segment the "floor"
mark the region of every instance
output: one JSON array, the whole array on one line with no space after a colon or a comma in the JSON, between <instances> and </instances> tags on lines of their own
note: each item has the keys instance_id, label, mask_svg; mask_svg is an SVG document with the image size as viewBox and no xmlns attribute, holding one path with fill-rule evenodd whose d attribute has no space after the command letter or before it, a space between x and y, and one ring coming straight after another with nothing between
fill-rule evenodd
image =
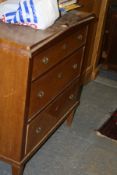
<instances>
[{"instance_id":1,"label":"floor","mask_svg":"<svg viewBox=\"0 0 117 175\"><path fill-rule=\"evenodd\" d=\"M117 143L107 138L96 135L96 130L101 126L106 119L110 117L111 113L117 108L117 81L108 79L104 77L97 77L96 81L93 81L84 87L82 92L81 103L79 107L76 112L74 120L72 125L69 129L65 123L61 126L43 146L32 158L27 164L24 171L24 175L117 175ZM0 175L11 175L11 167L3 162L0 162Z\"/></svg>"}]
</instances>

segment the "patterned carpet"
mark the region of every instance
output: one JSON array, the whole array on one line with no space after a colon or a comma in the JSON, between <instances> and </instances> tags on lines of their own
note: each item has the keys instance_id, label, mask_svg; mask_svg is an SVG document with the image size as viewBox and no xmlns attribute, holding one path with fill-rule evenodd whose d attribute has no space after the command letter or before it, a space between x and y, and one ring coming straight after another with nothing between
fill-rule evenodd
<instances>
[{"instance_id":1,"label":"patterned carpet","mask_svg":"<svg viewBox=\"0 0 117 175\"><path fill-rule=\"evenodd\" d=\"M111 141L111 140L97 136L96 129L100 127L107 119L110 115L117 107L117 82L113 80L110 80L103 77L99 77L94 81L93 81L84 87L81 99L81 103L79 107L76 112L72 127L68 128L65 123L61 126L43 146L32 158L26 165L24 172L24 175L117 175L117 143ZM3 162L0 162L0 175L11 175L11 167Z\"/></svg>"}]
</instances>

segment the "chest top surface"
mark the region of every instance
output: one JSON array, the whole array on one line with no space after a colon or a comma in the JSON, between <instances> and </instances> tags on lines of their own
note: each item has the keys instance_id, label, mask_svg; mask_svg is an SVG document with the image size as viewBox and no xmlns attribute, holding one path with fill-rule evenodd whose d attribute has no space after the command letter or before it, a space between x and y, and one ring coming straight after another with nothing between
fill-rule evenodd
<instances>
[{"instance_id":1,"label":"chest top surface","mask_svg":"<svg viewBox=\"0 0 117 175\"><path fill-rule=\"evenodd\" d=\"M38 46L38 48L57 37L58 36L71 28L75 27L73 26L78 26L82 24L86 23L91 20L95 16L90 13L74 11L72 11L67 14L63 16L56 21L54 25L45 30L36 30L29 27L24 26L20 26L11 24L7 24L0 22L0 43L1 47L2 47L1 43L5 42L10 43L14 43L20 46L23 46L27 49L25 50L30 50L33 48Z\"/></svg>"}]
</instances>

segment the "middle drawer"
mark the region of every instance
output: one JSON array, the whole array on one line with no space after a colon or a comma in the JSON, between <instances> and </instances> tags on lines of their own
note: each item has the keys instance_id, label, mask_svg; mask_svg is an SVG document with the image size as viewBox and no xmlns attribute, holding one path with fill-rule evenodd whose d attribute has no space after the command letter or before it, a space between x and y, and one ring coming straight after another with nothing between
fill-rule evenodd
<instances>
[{"instance_id":1,"label":"middle drawer","mask_svg":"<svg viewBox=\"0 0 117 175\"><path fill-rule=\"evenodd\" d=\"M30 102L29 111L29 119L31 119L33 115L37 114L41 110L53 99L61 92L62 92L67 85L75 78L79 76L80 72L82 59L83 55L83 48L82 48L76 52L64 61L59 64L53 69L43 76L37 80L32 83L31 88Z\"/></svg>"}]
</instances>

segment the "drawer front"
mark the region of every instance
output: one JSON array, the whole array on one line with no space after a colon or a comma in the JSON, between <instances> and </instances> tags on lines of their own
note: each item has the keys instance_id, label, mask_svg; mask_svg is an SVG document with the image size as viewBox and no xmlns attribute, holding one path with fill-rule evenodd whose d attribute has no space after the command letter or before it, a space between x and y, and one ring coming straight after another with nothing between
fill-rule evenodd
<instances>
[{"instance_id":1,"label":"drawer front","mask_svg":"<svg viewBox=\"0 0 117 175\"><path fill-rule=\"evenodd\" d=\"M33 80L46 71L57 63L65 57L67 56L74 51L83 45L85 42L87 28L85 27L82 28L76 32L69 36L68 36L62 40L57 42L56 44L46 49L45 50L38 54L38 52L33 58L33 65L32 76L32 80Z\"/></svg>"},{"instance_id":2,"label":"drawer front","mask_svg":"<svg viewBox=\"0 0 117 175\"><path fill-rule=\"evenodd\" d=\"M43 76L39 79L33 82L31 88L30 102L29 111L29 118L30 118L38 112L44 107L57 95L63 90L64 90L65 86L67 86L75 77L79 75L81 67L81 63L83 54L83 48L80 49L80 50L58 65L52 70L48 72L49 73Z\"/></svg>"},{"instance_id":3,"label":"drawer front","mask_svg":"<svg viewBox=\"0 0 117 175\"><path fill-rule=\"evenodd\" d=\"M79 89L79 80L77 80L60 95L44 110L46 111L42 111L27 127L27 139L26 150L26 154L30 152L34 147L39 145L50 133L52 130L56 128L56 125L60 123L62 119L64 119L66 112L78 101L79 101L80 92Z\"/></svg>"}]
</instances>

